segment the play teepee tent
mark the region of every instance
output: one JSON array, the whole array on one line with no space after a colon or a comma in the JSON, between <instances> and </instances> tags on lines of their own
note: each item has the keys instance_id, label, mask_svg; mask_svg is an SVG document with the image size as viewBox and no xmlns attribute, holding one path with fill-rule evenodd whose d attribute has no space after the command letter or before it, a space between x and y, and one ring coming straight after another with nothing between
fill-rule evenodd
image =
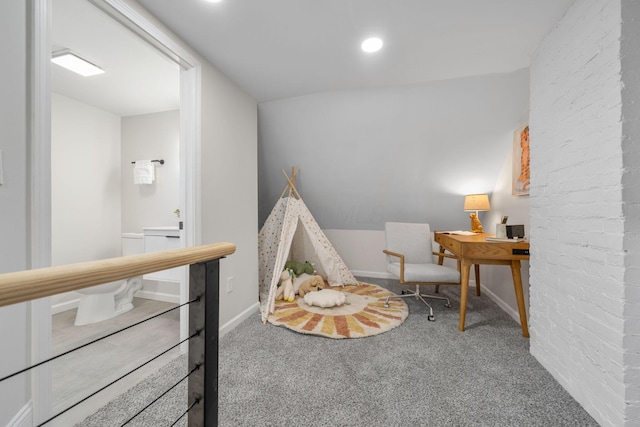
<instances>
[{"instance_id":1,"label":"play teepee tent","mask_svg":"<svg viewBox=\"0 0 640 427\"><path fill-rule=\"evenodd\" d=\"M293 167L291 179L282 171L288 182L287 186L266 221L259 233L258 239L259 247L259 280L260 302L263 323L274 310L276 292L281 273L287 260L291 259L302 262L307 261L313 264L317 274L325 278L331 287L354 284L358 283L316 222L294 186L294 182L298 169Z\"/></svg>"}]
</instances>

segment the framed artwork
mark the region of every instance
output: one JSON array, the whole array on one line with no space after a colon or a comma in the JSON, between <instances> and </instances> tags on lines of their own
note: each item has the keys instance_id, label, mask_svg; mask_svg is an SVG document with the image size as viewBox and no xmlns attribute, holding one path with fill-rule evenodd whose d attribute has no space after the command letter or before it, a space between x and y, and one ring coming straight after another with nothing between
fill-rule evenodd
<instances>
[{"instance_id":1,"label":"framed artwork","mask_svg":"<svg viewBox=\"0 0 640 427\"><path fill-rule=\"evenodd\" d=\"M512 195L518 196L523 195L528 195L530 186L530 157L529 134L529 126L527 122L514 131L513 145L512 190Z\"/></svg>"}]
</instances>

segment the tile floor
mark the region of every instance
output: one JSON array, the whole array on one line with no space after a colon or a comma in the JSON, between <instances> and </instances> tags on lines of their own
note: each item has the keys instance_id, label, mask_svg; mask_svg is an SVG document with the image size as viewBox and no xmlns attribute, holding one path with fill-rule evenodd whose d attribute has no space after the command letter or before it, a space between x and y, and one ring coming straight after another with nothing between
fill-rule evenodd
<instances>
[{"instance_id":1,"label":"tile floor","mask_svg":"<svg viewBox=\"0 0 640 427\"><path fill-rule=\"evenodd\" d=\"M179 310L174 310L156 318L56 359L51 363L52 379L52 398L53 414L57 414L179 342ZM134 309L117 317L91 325L73 326L76 313L76 309L52 315L52 354L57 355L162 312L177 306L176 304L138 298L134 298ZM180 349L176 347L164 355L153 361L53 420L49 425L54 426L67 427L79 422L179 355Z\"/></svg>"}]
</instances>

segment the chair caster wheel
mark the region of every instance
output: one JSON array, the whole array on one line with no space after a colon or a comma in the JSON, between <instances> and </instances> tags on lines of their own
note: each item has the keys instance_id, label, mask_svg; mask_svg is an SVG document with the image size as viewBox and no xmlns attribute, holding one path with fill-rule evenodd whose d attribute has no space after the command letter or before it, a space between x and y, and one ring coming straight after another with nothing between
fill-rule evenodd
<instances>
[{"instance_id":1,"label":"chair caster wheel","mask_svg":"<svg viewBox=\"0 0 640 427\"><path fill-rule=\"evenodd\" d=\"M450 303L446 303L444 306L444 307L449 308L453 307L452 306Z\"/></svg>"},{"instance_id":2,"label":"chair caster wheel","mask_svg":"<svg viewBox=\"0 0 640 427\"><path fill-rule=\"evenodd\" d=\"M405 295L409 293L405 290L404 290L400 292L402 293L400 294Z\"/></svg>"},{"instance_id":3,"label":"chair caster wheel","mask_svg":"<svg viewBox=\"0 0 640 427\"><path fill-rule=\"evenodd\" d=\"M389 308L391 306L387 303L385 303L384 306L385 308Z\"/></svg>"},{"instance_id":4,"label":"chair caster wheel","mask_svg":"<svg viewBox=\"0 0 640 427\"><path fill-rule=\"evenodd\" d=\"M435 319L433 315L429 315L428 317L428 321L432 321L431 322L435 321Z\"/></svg>"}]
</instances>

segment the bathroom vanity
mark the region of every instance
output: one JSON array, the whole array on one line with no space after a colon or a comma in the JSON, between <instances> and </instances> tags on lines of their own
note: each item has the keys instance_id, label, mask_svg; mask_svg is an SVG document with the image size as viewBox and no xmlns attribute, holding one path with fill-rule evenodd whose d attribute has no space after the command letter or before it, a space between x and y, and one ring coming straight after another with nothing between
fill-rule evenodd
<instances>
[{"instance_id":1,"label":"bathroom vanity","mask_svg":"<svg viewBox=\"0 0 640 427\"><path fill-rule=\"evenodd\" d=\"M144 252L147 253L178 249L182 247L181 242L181 230L176 226L168 226L164 227L143 227L144 243ZM170 269L155 272L143 275L144 279L180 283L182 272L184 267L177 267Z\"/></svg>"}]
</instances>

